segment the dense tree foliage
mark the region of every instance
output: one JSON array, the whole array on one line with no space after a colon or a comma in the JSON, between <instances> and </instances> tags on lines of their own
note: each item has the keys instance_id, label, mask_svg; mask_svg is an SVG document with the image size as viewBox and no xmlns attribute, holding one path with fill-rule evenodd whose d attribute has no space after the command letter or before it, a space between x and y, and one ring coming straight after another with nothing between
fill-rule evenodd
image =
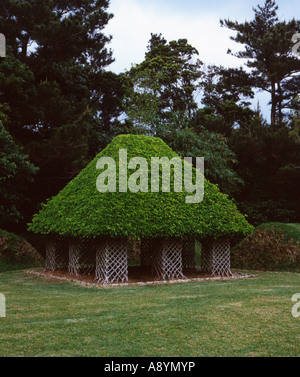
<instances>
[{"instance_id":1,"label":"dense tree foliage","mask_svg":"<svg viewBox=\"0 0 300 377\"><path fill-rule=\"evenodd\" d=\"M254 113L249 107L251 103L250 100L254 98L254 93L252 85L252 80L249 74L244 71L243 68L228 68L213 66L209 66L206 71L202 81L203 95L201 103L210 110L211 114L215 115L214 119L210 118L206 126L213 131L221 133L229 137L237 127L243 127L254 114ZM203 114L203 108L198 113L198 118ZM201 122L204 120L200 118L197 120Z\"/></svg>"},{"instance_id":2,"label":"dense tree foliage","mask_svg":"<svg viewBox=\"0 0 300 377\"><path fill-rule=\"evenodd\" d=\"M33 179L34 174L36 174L37 170L28 160L28 156L26 156L20 147L16 145L13 139L5 129L0 119L0 143L1 147L0 154L0 227L14 221L18 221L22 217L21 213L24 208L24 204L26 189L25 185Z\"/></svg>"},{"instance_id":3,"label":"dense tree foliage","mask_svg":"<svg viewBox=\"0 0 300 377\"><path fill-rule=\"evenodd\" d=\"M206 87L205 104L210 106L221 115L224 108L227 110L223 117L233 114L236 119L227 119L225 132L230 130L229 145L236 154L239 162L238 173L246 184L236 196L241 208L249 214L251 221L257 224L268 221L299 221L300 209L298 186L300 179L300 149L297 140L299 129L299 115L300 59L292 54L292 36L300 30L300 21L294 19L290 21L280 21L277 16L278 5L272 0L266 0L264 5L260 5L254 9L254 19L243 23L229 20L221 20L221 25L237 32L231 39L244 46L244 50L233 55L247 60L246 66L248 70L217 69L221 74L214 85ZM253 98L251 91L255 88L270 93L271 117L271 126L264 121L259 112L250 114L246 103L242 101L243 97ZM239 125L233 130L233 120Z\"/></svg>"},{"instance_id":4,"label":"dense tree foliage","mask_svg":"<svg viewBox=\"0 0 300 377\"><path fill-rule=\"evenodd\" d=\"M252 86L271 93L271 123L275 124L277 118L280 123L283 121L284 109L290 109L296 106L295 100L299 92L300 80L300 60L296 57L292 55L292 36L298 32L300 28L300 20L283 21L279 21L277 14L278 6L274 0L266 0L263 6L258 6L254 11L254 19L249 22L240 23L236 21L226 20L220 20L222 25L236 32L236 36L230 38L237 42L244 45L245 49L233 55L243 59L247 59L246 66L251 69L251 76ZM297 100L297 108L300 104Z\"/></svg>"},{"instance_id":5,"label":"dense tree foliage","mask_svg":"<svg viewBox=\"0 0 300 377\"><path fill-rule=\"evenodd\" d=\"M118 76L104 70L113 60L111 52L106 47L110 40L102 31L112 16L107 11L109 0L89 0L68 2L57 0L42 1L38 0L19 1L15 0L2 0L0 6L0 31L5 34L8 48L7 57L0 62L0 100L2 112L6 115L4 125L11 135L23 145L31 160L40 170L32 187L32 212L36 211L37 206L48 197L56 193L110 140L109 134L118 117L122 92L121 83Z\"/></svg>"},{"instance_id":6,"label":"dense tree foliage","mask_svg":"<svg viewBox=\"0 0 300 377\"><path fill-rule=\"evenodd\" d=\"M160 35L152 34L148 46L148 50L142 63L135 66L131 69L131 73L135 78L135 85L145 87L143 80L148 79L153 81L151 85L146 84L154 95L160 99L159 109L161 117L167 119L174 112L186 112L190 118L197 107L194 96L196 91L199 86L199 79L202 74L201 69L202 63L198 58L198 52L194 47L190 45L186 39L181 39L169 42ZM141 77L138 73L144 73ZM144 76L147 72L147 77Z\"/></svg>"},{"instance_id":7,"label":"dense tree foliage","mask_svg":"<svg viewBox=\"0 0 300 377\"><path fill-rule=\"evenodd\" d=\"M239 192L236 197L241 209L247 213L252 223L257 224L266 222L270 220L275 221L294 222L299 221L300 207L299 196L300 168L300 146L292 136L288 127L284 126L268 125L262 118L259 112L249 122L247 127L236 130L232 135L229 141L229 145L235 152L239 162L238 169L238 173L246 183Z\"/></svg>"}]
</instances>

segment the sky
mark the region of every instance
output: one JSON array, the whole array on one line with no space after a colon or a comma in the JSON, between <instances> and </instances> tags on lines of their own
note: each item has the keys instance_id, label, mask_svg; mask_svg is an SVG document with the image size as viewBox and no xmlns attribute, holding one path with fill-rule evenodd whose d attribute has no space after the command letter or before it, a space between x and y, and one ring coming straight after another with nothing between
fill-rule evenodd
<instances>
[{"instance_id":1,"label":"sky","mask_svg":"<svg viewBox=\"0 0 300 377\"><path fill-rule=\"evenodd\" d=\"M237 20L241 22L253 19L253 12L252 8L264 3L264 0L111 0L109 10L114 16L104 30L105 34L113 36L110 46L116 61L107 68L116 73L130 69L132 64L137 64L143 61L148 43L152 33L161 33L168 41L186 38L191 45L197 48L200 60L207 64L223 65L229 67L238 67L244 64L242 60L227 54L228 47L235 51L239 51L242 46L230 40L230 35L235 35L231 31L220 26L219 19L226 19ZM278 15L281 20L286 19L298 18L300 13L300 0L276 0L279 7ZM269 114L267 105L269 98L267 94L259 94L252 106L256 107L258 98L265 115Z\"/></svg>"}]
</instances>

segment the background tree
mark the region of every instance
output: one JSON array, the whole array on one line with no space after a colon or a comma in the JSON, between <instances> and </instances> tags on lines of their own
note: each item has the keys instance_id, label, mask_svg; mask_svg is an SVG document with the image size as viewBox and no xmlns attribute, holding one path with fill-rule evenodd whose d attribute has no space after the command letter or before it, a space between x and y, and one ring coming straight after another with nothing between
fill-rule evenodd
<instances>
[{"instance_id":1,"label":"background tree","mask_svg":"<svg viewBox=\"0 0 300 377\"><path fill-rule=\"evenodd\" d=\"M197 121L198 107L195 97L200 85L200 79L203 74L202 65L197 57L198 53L186 40L172 41L168 43L161 35L152 35L144 61L130 70L127 75L127 92L125 96L125 105L127 120L133 125L127 132L147 134L160 137L172 148L183 157L189 156L194 157L204 156L206 163L206 175L213 183L218 183L223 191L231 193L237 190L242 181L234 170L237 161L234 154L229 148L225 137L208 129L206 129Z\"/></svg>"},{"instance_id":2,"label":"background tree","mask_svg":"<svg viewBox=\"0 0 300 377\"><path fill-rule=\"evenodd\" d=\"M0 119L0 143L1 147L0 152L0 227L9 224L19 221L22 217L21 212L23 212L24 206L26 199L26 184L32 180L38 169L31 164L21 148L17 145L4 127Z\"/></svg>"},{"instance_id":3,"label":"background tree","mask_svg":"<svg viewBox=\"0 0 300 377\"><path fill-rule=\"evenodd\" d=\"M292 136L296 142L296 143L300 144L300 109L296 109L296 110L290 112L289 116L291 132L290 131L290 136ZM298 101L299 99L299 95L297 99Z\"/></svg>"},{"instance_id":4,"label":"background tree","mask_svg":"<svg viewBox=\"0 0 300 377\"><path fill-rule=\"evenodd\" d=\"M194 47L190 45L186 39L180 39L176 41L167 42L161 35L152 34L147 48L148 50L145 56L145 60L131 69L129 75L134 78L134 84L137 88L137 92L139 86L148 88L153 96L159 98L160 102L159 107L160 117L167 120L172 113L186 112L190 119L197 109L197 104L195 100L195 95L199 86L199 80L202 74L201 68L202 64L198 58L198 52ZM151 79L153 83L149 85Z\"/></svg>"},{"instance_id":5,"label":"background tree","mask_svg":"<svg viewBox=\"0 0 300 377\"><path fill-rule=\"evenodd\" d=\"M113 61L111 52L105 46L112 40L102 32L112 15L107 12L109 0L81 0L69 2L54 0L45 1L39 0L2 0L0 6L0 31L6 35L8 50L8 57L0 60L0 101L2 110L6 116L4 125L14 139L23 144L32 162L40 168L35 183L31 188L31 206L26 218L31 217L41 202L55 194L109 141L106 135L114 125L119 126L118 117L120 110L122 84L118 76L103 70Z\"/></svg>"},{"instance_id":6,"label":"background tree","mask_svg":"<svg viewBox=\"0 0 300 377\"><path fill-rule=\"evenodd\" d=\"M252 80L249 74L244 71L242 67L238 68L228 68L213 66L208 66L201 83L203 94L201 101L205 108L205 115L202 108L198 112L196 118L198 122L205 122L207 128L213 131L218 132L227 137L231 135L233 130L238 127L243 127L254 114L250 107L249 99L254 99L254 92L252 86ZM207 124L202 116L210 114L216 116L210 118Z\"/></svg>"},{"instance_id":7,"label":"background tree","mask_svg":"<svg viewBox=\"0 0 300 377\"><path fill-rule=\"evenodd\" d=\"M278 6L274 0L266 0L263 6L258 5L254 12L254 19L249 22L240 23L236 21L225 20L221 20L221 25L237 32L236 36L231 37L231 39L245 46L245 50L234 54L237 58L247 59L246 66L251 69L252 86L271 93L271 124L275 124L276 120L276 115L280 124L283 121L284 109L291 109L298 94L299 82L300 60L292 55L292 36L300 30L300 21L294 19L288 22L284 21L279 21L277 14ZM227 51L231 54L231 49Z\"/></svg>"},{"instance_id":8,"label":"background tree","mask_svg":"<svg viewBox=\"0 0 300 377\"><path fill-rule=\"evenodd\" d=\"M300 207L298 182L300 182L300 146L293 137L287 127L266 124L258 110L255 117L249 120L248 125L242 128L235 130L229 140L229 146L236 153L239 163L237 170L240 177L244 180L245 184L235 196L241 210L248 214L251 222L256 225L265 222L277 221L286 222L299 222Z\"/></svg>"}]
</instances>

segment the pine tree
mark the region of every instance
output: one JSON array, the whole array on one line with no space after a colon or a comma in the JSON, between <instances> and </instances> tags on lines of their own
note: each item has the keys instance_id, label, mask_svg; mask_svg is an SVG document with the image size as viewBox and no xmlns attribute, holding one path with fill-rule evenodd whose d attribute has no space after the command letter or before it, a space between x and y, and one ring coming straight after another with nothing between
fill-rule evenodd
<instances>
[{"instance_id":1,"label":"pine tree","mask_svg":"<svg viewBox=\"0 0 300 377\"><path fill-rule=\"evenodd\" d=\"M228 137L236 127L243 127L255 113L249 108L250 103L249 100L254 98L254 93L252 87L252 80L249 74L241 68L228 68L213 66L208 66L201 83L203 94L201 101L206 107L206 113L210 108L210 113L215 115L215 118L210 120L207 124L206 128L220 133ZM197 120L205 126L203 123L203 109L201 109L196 116Z\"/></svg>"},{"instance_id":2,"label":"pine tree","mask_svg":"<svg viewBox=\"0 0 300 377\"><path fill-rule=\"evenodd\" d=\"M277 118L280 124L283 120L284 114L283 110L292 108L293 101L297 96L299 85L300 59L292 55L292 36L300 30L300 20L283 21L279 21L277 14L278 7L274 0L266 0L264 5L254 9L254 19L249 22L240 23L236 21L225 20L221 20L221 25L226 27L236 32L236 36L230 38L236 42L244 45L245 49L233 55L243 59L247 59L247 66L251 69L253 86L263 90L269 92L271 96L271 123L275 124ZM228 52L232 53L230 49Z\"/></svg>"},{"instance_id":3,"label":"pine tree","mask_svg":"<svg viewBox=\"0 0 300 377\"><path fill-rule=\"evenodd\" d=\"M36 178L36 184L31 187L32 201L32 212L36 211L38 203L55 194L98 152L107 138L102 137L101 132L109 133L111 125L119 115L119 103L117 97L121 87L121 83L116 75L106 73L105 69L113 60L111 51L106 48L111 39L102 32L112 16L108 11L109 0L79 0L68 2L60 0L2 0L0 4L0 30L6 37L8 51L7 58L0 61L0 104L6 116L5 125L12 137L23 145L31 160L41 170ZM113 88L109 89L108 80L114 80ZM115 99L111 102L107 101L110 96Z\"/></svg>"}]
</instances>

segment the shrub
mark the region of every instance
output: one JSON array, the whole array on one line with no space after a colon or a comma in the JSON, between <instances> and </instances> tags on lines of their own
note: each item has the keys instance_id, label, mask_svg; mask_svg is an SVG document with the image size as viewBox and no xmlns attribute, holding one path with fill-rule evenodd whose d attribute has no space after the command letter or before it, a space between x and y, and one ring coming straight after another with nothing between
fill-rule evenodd
<instances>
[{"instance_id":1,"label":"shrub","mask_svg":"<svg viewBox=\"0 0 300 377\"><path fill-rule=\"evenodd\" d=\"M276 232L283 233L287 241L291 239L295 241L299 241L300 243L300 223L278 223L275 222L271 223L265 223L258 226L258 229L266 229L266 228L274 230Z\"/></svg>"},{"instance_id":2,"label":"shrub","mask_svg":"<svg viewBox=\"0 0 300 377\"><path fill-rule=\"evenodd\" d=\"M23 238L11 233L9 233L3 230L0 230L0 268L1 270L25 268L39 266L42 264L42 259L38 252Z\"/></svg>"},{"instance_id":3,"label":"shrub","mask_svg":"<svg viewBox=\"0 0 300 377\"><path fill-rule=\"evenodd\" d=\"M254 233L245 239L236 247L232 251L232 268L238 268L245 269L277 271L283 270L290 271L300 271L300 243L292 239L288 239L284 233L283 229L276 229L266 228L257 228Z\"/></svg>"}]
</instances>

